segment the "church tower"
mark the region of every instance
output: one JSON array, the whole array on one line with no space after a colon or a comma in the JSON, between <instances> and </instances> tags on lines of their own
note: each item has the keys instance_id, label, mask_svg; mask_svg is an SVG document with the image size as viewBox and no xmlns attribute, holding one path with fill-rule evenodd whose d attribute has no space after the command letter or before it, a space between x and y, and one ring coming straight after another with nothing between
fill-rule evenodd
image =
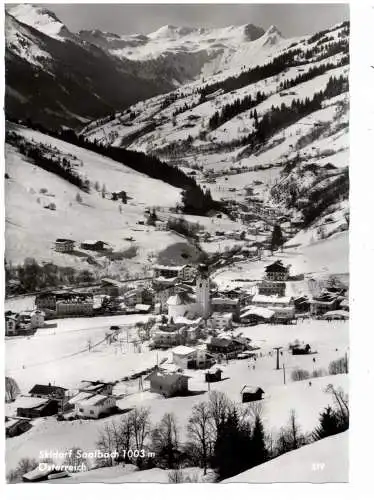
<instances>
[{"instance_id":1,"label":"church tower","mask_svg":"<svg viewBox=\"0 0 374 500\"><path fill-rule=\"evenodd\" d=\"M208 266L201 264L198 269L196 280L196 300L198 307L198 311L201 316L206 320L210 315L210 292L209 275Z\"/></svg>"}]
</instances>

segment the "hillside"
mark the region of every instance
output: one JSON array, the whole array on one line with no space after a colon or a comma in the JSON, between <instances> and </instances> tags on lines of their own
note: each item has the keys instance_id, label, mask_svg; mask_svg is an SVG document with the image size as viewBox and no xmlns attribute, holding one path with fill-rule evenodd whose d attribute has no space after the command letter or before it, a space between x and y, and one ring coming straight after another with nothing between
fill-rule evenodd
<instances>
[{"instance_id":1,"label":"hillside","mask_svg":"<svg viewBox=\"0 0 374 500\"><path fill-rule=\"evenodd\" d=\"M67 265L75 267L89 267L100 270L110 272L110 262L103 256L94 255L89 252L78 251L73 254L56 253L52 247L56 238L70 238L78 241L100 239L110 244L115 252L121 252L133 246L138 247L138 254L130 259L123 258L119 263L125 269L141 271L147 264L149 256L174 244L185 240L174 233L157 231L154 228L136 225L139 220L143 220L146 207L163 207L167 215L169 207L173 207L180 200L180 191L166 183L150 178L120 164L96 154L21 126L10 126L22 136L48 148L55 156L68 158L75 162L76 168L82 178L88 179L92 187L87 194L69 182L33 164L14 147L7 144L5 149L6 157L6 172L9 177L6 182L6 259L14 264L22 262L26 257L33 257L39 261L52 261L59 265ZM111 192L126 191L128 198L128 204L111 200ZM95 258L97 265L88 265L87 257ZM51 210L47 208L52 203L56 208ZM79 192L82 201L76 201ZM132 243L125 240L132 237ZM117 262L111 262L115 269Z\"/></svg>"},{"instance_id":2,"label":"hillside","mask_svg":"<svg viewBox=\"0 0 374 500\"><path fill-rule=\"evenodd\" d=\"M236 207L253 206L253 200L275 209L304 232L291 243L318 241L348 229L349 221L348 201L349 125L349 90L348 86L349 66L349 23L344 23L307 38L287 40L282 37L274 27L255 40L248 43L253 55L249 66L236 67L233 62L229 70L223 65L220 72L182 86L178 90L138 103L124 111L90 123L82 129L81 134L88 141L146 152L178 166L195 177L200 184L209 188L216 199L231 200ZM169 38L179 30L165 30ZM198 35L189 33L181 35L182 39ZM176 34L173 44L180 40Z\"/></svg>"},{"instance_id":3,"label":"hillside","mask_svg":"<svg viewBox=\"0 0 374 500\"><path fill-rule=\"evenodd\" d=\"M330 437L285 454L279 457L247 471L223 481L225 483L275 483L296 482L305 483L335 483L348 482L348 444L349 434L347 430L346 432Z\"/></svg>"}]
</instances>

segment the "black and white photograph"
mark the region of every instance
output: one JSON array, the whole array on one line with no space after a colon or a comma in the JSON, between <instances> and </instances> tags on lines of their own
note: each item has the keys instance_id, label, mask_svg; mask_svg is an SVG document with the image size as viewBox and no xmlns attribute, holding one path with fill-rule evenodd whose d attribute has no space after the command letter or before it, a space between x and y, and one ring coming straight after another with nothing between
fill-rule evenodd
<instances>
[{"instance_id":1,"label":"black and white photograph","mask_svg":"<svg viewBox=\"0 0 374 500\"><path fill-rule=\"evenodd\" d=\"M5 483L81 484L86 483L347 483L349 479L350 293L349 252L350 202L350 5L346 3L247 3L230 4L8 3L4 5L4 122L5 272L4 339L5 363Z\"/></svg>"}]
</instances>

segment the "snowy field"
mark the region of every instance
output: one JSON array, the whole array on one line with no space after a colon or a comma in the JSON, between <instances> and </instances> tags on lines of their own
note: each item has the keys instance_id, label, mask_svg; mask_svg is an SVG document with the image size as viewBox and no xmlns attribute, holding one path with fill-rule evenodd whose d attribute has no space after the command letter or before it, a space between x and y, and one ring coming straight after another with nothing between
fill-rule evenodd
<instances>
[{"instance_id":1,"label":"snowy field","mask_svg":"<svg viewBox=\"0 0 374 500\"><path fill-rule=\"evenodd\" d=\"M345 355L348 350L348 324L343 322L306 321L293 326L262 325L240 329L245 335L250 337L259 348L263 356L258 358L255 370L252 362L234 360L223 366L223 381L212 384L210 389L225 392L232 401L240 402L240 391L245 384L261 386L265 392L262 414L267 432L274 432L287 423L291 409L295 409L298 422L304 432L311 432L317 424L319 413L333 400L324 390L329 383L348 391L348 379L346 375L327 376L313 379L310 387L308 381L292 382L290 375L294 368L313 369L327 369L329 362ZM103 346L96 352L86 352L51 363L46 361L86 347L87 339L101 340L111 321L121 324L118 318L101 318L100 326L89 325L88 330L78 323L75 327L82 330L71 330L73 325L62 324L56 334L39 334L31 339L16 339L6 342L6 358L12 362L12 367L7 364L6 374L14 377L24 392L34 383L44 383L53 375L56 384L77 382L82 378L98 378L117 379L135 369L141 369L156 363L156 351L140 353L114 353L115 346ZM63 451L76 445L87 451L94 450L100 429L109 421L122 418L118 415L98 421L91 420L58 422L53 416L36 420L32 429L20 436L6 440L7 470L11 469L25 456L38 458L40 450L50 449ZM139 406L150 407L152 424L156 424L166 412L175 412L182 439L186 439L186 425L194 404L208 400L209 394L203 371L188 370L191 396L166 399L147 390L137 391L118 401L119 408L127 409ZM309 343L317 354L302 356L293 356L287 352L287 345L297 339ZM283 370L275 370L275 356L269 354L274 346L284 346L284 352L281 358L281 368L285 364L286 386L283 379ZM17 406L17 401L6 408L7 414L12 414ZM119 384L113 392L117 395L124 393L123 385ZM23 369L21 364L27 362L40 364ZM171 356L170 352L164 352L158 356ZM132 321L139 319L132 317Z\"/></svg>"},{"instance_id":2,"label":"snowy field","mask_svg":"<svg viewBox=\"0 0 374 500\"><path fill-rule=\"evenodd\" d=\"M49 384L48 382L71 389L76 388L82 379L101 379L111 381L119 380L132 374L134 370L142 370L155 365L157 361L157 351L148 351L147 347L142 345L142 352L136 352L132 340L138 339L130 327L139 321L147 321L148 316L139 315L116 316L89 318L73 318L53 320L45 323L51 327L39 329L34 336L13 338L7 338L5 343L6 361L6 374L16 379L22 392L27 393L35 383ZM122 343L108 345L105 341L105 335L112 325L124 326L123 331L120 336ZM91 350L87 349L89 342L93 346Z\"/></svg>"}]
</instances>

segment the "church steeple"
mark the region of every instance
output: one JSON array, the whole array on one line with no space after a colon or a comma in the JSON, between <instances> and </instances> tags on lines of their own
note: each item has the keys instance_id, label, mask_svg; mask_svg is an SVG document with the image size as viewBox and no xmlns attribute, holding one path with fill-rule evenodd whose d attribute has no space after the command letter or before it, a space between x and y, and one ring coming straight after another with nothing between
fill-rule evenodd
<instances>
[{"instance_id":1,"label":"church steeple","mask_svg":"<svg viewBox=\"0 0 374 500\"><path fill-rule=\"evenodd\" d=\"M209 272L209 268L205 265L201 264L198 268L198 271L196 279L196 301L198 305L199 313L206 320L210 315L210 293Z\"/></svg>"}]
</instances>

